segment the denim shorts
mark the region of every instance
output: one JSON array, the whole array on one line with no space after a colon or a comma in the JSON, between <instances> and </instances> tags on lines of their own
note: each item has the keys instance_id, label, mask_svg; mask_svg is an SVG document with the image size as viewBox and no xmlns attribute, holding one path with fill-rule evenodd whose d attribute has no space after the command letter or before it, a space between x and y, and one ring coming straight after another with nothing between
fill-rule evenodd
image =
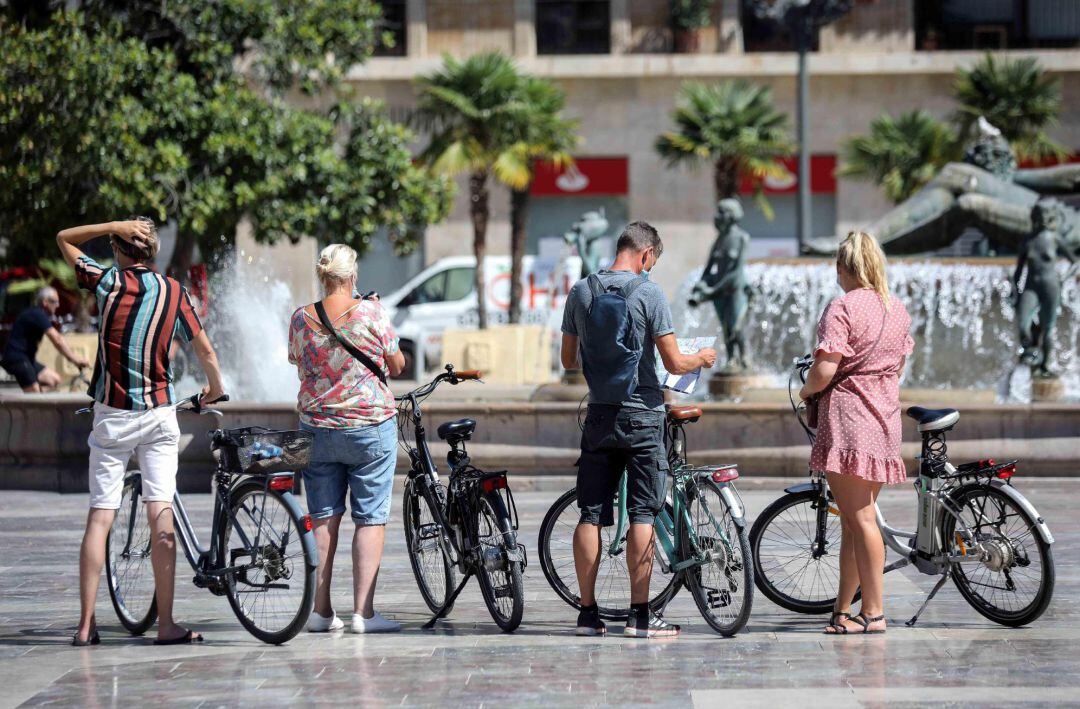
<instances>
[{"instance_id":1,"label":"denim shorts","mask_svg":"<svg viewBox=\"0 0 1080 709\"><path fill-rule=\"evenodd\" d=\"M354 428L322 428L301 424L302 429L314 434L309 466L303 473L308 510L312 518L323 519L344 514L347 489L352 518L357 524L372 525L387 524L389 517L394 473L397 456L397 439L396 418L393 417L379 424Z\"/></svg>"},{"instance_id":2,"label":"denim shorts","mask_svg":"<svg viewBox=\"0 0 1080 709\"><path fill-rule=\"evenodd\" d=\"M614 525L613 502L623 470L627 472L627 509L630 522L651 524L663 504L669 467L663 437L664 412L607 405L590 404L581 438L581 456L578 462L577 495L582 524Z\"/></svg>"}]
</instances>

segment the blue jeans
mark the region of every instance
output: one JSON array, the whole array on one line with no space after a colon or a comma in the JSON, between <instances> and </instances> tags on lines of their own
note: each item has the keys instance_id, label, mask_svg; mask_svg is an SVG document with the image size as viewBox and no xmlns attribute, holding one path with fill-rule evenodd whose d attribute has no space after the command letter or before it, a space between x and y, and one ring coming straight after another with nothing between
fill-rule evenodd
<instances>
[{"instance_id":1,"label":"blue jeans","mask_svg":"<svg viewBox=\"0 0 1080 709\"><path fill-rule=\"evenodd\" d=\"M393 417L379 424L347 429L321 428L301 424L302 429L314 434L309 466L303 473L308 509L312 518L323 519L344 514L346 489L348 490L351 515L356 524L371 525L387 524L389 518L393 478L397 455L397 439L396 418Z\"/></svg>"}]
</instances>

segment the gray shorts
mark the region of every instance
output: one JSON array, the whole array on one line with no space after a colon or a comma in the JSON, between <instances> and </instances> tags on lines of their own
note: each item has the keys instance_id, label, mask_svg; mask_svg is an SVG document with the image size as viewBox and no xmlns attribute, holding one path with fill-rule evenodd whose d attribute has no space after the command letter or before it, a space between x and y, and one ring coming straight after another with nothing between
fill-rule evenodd
<instances>
[{"instance_id":1,"label":"gray shorts","mask_svg":"<svg viewBox=\"0 0 1080 709\"><path fill-rule=\"evenodd\" d=\"M628 476L627 508L630 522L651 524L663 503L669 466L664 443L664 412L605 405L591 404L588 410L581 441L581 456L578 461L577 488L578 505L581 510L580 523L610 525L614 523L612 501L618 489L620 478L625 469Z\"/></svg>"}]
</instances>

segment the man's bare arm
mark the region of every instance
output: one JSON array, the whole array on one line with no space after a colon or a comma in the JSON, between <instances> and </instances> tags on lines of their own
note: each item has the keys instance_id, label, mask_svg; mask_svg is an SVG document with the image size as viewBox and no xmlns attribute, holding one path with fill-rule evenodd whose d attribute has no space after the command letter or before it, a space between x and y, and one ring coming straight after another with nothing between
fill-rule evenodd
<instances>
[{"instance_id":1,"label":"man's bare arm","mask_svg":"<svg viewBox=\"0 0 1080 709\"><path fill-rule=\"evenodd\" d=\"M90 364L87 360L75 354L70 348L61 334L54 326L47 330L45 334L60 354L78 367L85 367Z\"/></svg>"},{"instance_id":2,"label":"man's bare arm","mask_svg":"<svg viewBox=\"0 0 1080 709\"><path fill-rule=\"evenodd\" d=\"M192 346L203 370L207 377L208 385L203 391L203 398L209 402L217 401L224 393L224 387L216 354L204 329L192 339Z\"/></svg>"},{"instance_id":3,"label":"man's bare arm","mask_svg":"<svg viewBox=\"0 0 1080 709\"><path fill-rule=\"evenodd\" d=\"M674 334L670 333L655 339L656 344L665 368L669 373L679 375L690 373L700 368L710 368L716 364L716 351L712 348L704 348L692 354L683 354L679 351L677 340Z\"/></svg>"},{"instance_id":4,"label":"man's bare arm","mask_svg":"<svg viewBox=\"0 0 1080 709\"><path fill-rule=\"evenodd\" d=\"M142 245L142 240L150 237L150 228L147 223L137 220L115 222L78 226L62 230L57 235L57 242L63 257L70 267L74 267L76 262L85 253L78 247L83 244L96 238L112 234L137 245Z\"/></svg>"},{"instance_id":5,"label":"man's bare arm","mask_svg":"<svg viewBox=\"0 0 1080 709\"><path fill-rule=\"evenodd\" d=\"M562 367L567 370L580 369L581 367L579 360L578 341L578 336L563 333L560 356Z\"/></svg>"}]
</instances>

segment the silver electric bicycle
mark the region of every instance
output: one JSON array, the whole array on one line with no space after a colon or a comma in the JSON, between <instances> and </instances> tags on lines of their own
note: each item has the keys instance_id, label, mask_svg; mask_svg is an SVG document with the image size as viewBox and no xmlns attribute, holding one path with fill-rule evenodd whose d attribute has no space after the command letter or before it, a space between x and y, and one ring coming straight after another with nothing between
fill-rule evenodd
<instances>
[{"instance_id":1,"label":"silver electric bicycle","mask_svg":"<svg viewBox=\"0 0 1080 709\"><path fill-rule=\"evenodd\" d=\"M884 567L886 573L912 564L923 574L940 576L936 585L907 625L912 626L950 576L963 598L981 615L1004 626L1021 626L1036 620L1048 607L1054 590L1055 572L1051 549L1054 539L1041 514L1012 484L1018 461L998 462L986 459L954 466L947 457L946 434L960 421L958 410L910 407L905 414L916 421L922 440L918 477L915 483L918 504L917 529L911 532L890 527L878 508L877 521L887 547L902 557ZM750 533L756 584L764 595L782 607L801 613L831 613L839 580L840 517L824 475L812 472L810 481L791 487L759 515ZM795 401L793 386L795 373L803 381L813 361L810 355L796 360L788 385L793 412L812 443L815 433L805 421L805 406Z\"/></svg>"}]
</instances>

